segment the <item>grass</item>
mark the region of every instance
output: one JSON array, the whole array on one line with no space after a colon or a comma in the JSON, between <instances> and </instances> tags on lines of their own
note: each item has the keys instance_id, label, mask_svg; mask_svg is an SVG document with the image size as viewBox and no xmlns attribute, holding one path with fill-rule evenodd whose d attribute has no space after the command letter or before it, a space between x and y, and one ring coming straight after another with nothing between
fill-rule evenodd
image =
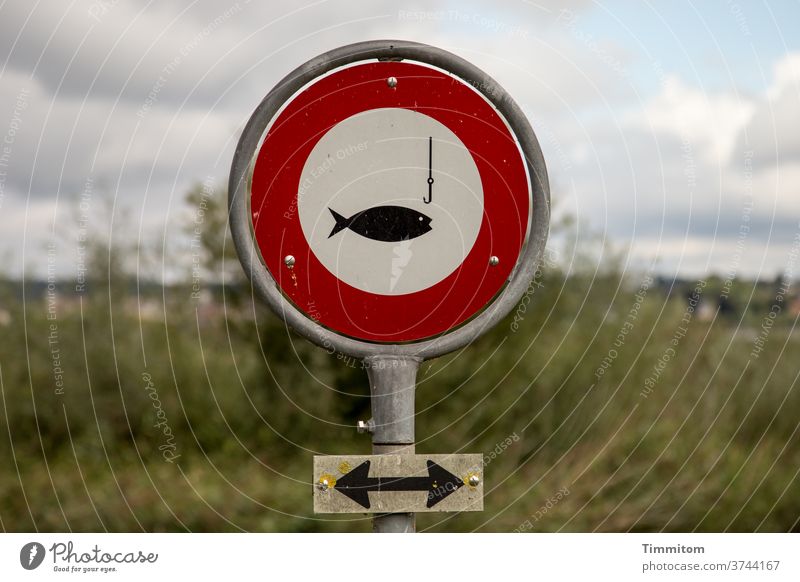
<instances>
[{"instance_id":1,"label":"grass","mask_svg":"<svg viewBox=\"0 0 800 582\"><path fill-rule=\"evenodd\" d=\"M798 349L789 319L773 329L761 357L752 358L752 343L734 321L692 319L676 346L672 343L685 315L686 300L650 290L623 344L614 344L635 300L637 281L621 280L619 275L566 278L556 270L547 274L521 320L511 316L472 347L421 366L417 402L418 452L491 452L511 434L519 437L488 463L486 507L482 513L419 515L418 528L425 531L797 531L800 501L795 493L799 466L797 365L789 355ZM368 417L366 373L292 335L270 314L258 307L252 322L245 301L221 317L200 319L184 288L165 289L165 309L157 318L141 320L118 290L98 287L75 308L61 310L56 321L65 393L56 394L46 306L34 300L24 308L12 300L12 321L0 336L0 373L2 377L0 516L5 531L369 531L366 516L314 516L311 510L310 470L312 454L362 454L369 451L368 439L352 430L356 420ZM648 392L644 387L670 345L675 351ZM179 458L169 463L158 448L172 442ZM612 347L616 356L600 377L597 372ZM156 425L161 418L170 427L171 442Z\"/></svg>"}]
</instances>

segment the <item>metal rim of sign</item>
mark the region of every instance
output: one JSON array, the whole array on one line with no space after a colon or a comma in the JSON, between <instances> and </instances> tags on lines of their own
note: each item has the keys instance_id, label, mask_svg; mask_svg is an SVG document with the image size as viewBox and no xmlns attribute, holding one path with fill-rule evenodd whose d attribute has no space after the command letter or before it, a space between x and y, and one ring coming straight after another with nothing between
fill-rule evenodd
<instances>
[{"instance_id":1,"label":"metal rim of sign","mask_svg":"<svg viewBox=\"0 0 800 582\"><path fill-rule=\"evenodd\" d=\"M416 342L448 332L480 313L504 287L522 251L529 226L530 180L520 147L505 119L481 93L444 70L416 61L377 61L373 59L345 65L312 80L292 97L270 122L253 163L249 198L254 237L265 266L286 298L308 317L340 334L366 341L390 344ZM353 230L346 217L367 215ZM423 198L420 194L423 179L426 191Z\"/></svg>"},{"instance_id":2,"label":"metal rim of sign","mask_svg":"<svg viewBox=\"0 0 800 582\"><path fill-rule=\"evenodd\" d=\"M436 357L463 347L487 331L509 313L525 292L541 259L547 237L550 211L549 188L544 160L537 140L524 114L516 104L494 80L469 62L443 50L419 43L403 41L368 41L345 46L325 53L307 62L288 75L272 89L256 109L244 129L234 154L229 183L229 201L230 221L235 248L254 291L292 328L311 341L325 348L359 358L381 355L425 359ZM249 205L251 171L266 128L290 98L310 82L340 67L370 60L408 60L430 65L452 74L481 93L505 119L519 143L529 175L531 194L527 239L506 285L479 314L462 325L433 338L402 344L373 343L341 335L309 318L286 298L264 263L255 240Z\"/></svg>"}]
</instances>

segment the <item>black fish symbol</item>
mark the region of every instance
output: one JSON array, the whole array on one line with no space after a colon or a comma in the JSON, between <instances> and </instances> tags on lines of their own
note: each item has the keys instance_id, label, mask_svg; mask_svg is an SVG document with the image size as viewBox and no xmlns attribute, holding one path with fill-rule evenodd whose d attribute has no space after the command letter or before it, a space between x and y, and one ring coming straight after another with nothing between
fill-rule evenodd
<instances>
[{"instance_id":1,"label":"black fish symbol","mask_svg":"<svg viewBox=\"0 0 800 582\"><path fill-rule=\"evenodd\" d=\"M329 209L336 222L328 238L347 228L364 237L374 240L386 242L396 242L416 238L432 230L430 224L431 218L410 208L397 206L378 206L358 212L347 219L329 207Z\"/></svg>"}]
</instances>

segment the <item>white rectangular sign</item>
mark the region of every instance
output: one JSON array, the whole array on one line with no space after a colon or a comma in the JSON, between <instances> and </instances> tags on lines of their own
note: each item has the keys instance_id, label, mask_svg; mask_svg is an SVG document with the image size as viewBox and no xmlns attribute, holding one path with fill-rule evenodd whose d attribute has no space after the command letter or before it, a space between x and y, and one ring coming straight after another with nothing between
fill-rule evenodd
<instances>
[{"instance_id":1,"label":"white rectangular sign","mask_svg":"<svg viewBox=\"0 0 800 582\"><path fill-rule=\"evenodd\" d=\"M314 456L313 493L315 513L385 513L463 511L481 511L483 507L483 469L482 458L480 454L413 455Z\"/></svg>"}]
</instances>

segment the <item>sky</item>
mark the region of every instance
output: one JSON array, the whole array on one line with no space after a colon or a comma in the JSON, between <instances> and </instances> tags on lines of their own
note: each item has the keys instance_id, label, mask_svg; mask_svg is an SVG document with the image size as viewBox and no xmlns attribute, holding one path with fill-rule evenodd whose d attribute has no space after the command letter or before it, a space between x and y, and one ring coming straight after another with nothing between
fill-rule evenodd
<instances>
[{"instance_id":1,"label":"sky","mask_svg":"<svg viewBox=\"0 0 800 582\"><path fill-rule=\"evenodd\" d=\"M700 277L715 274L769 278L795 274L800 235L800 3L715 0L700 2L481 1L417 2L372 0L147 2L143 0L4 2L0 7L0 252L5 272L14 276L75 278L81 269L80 240L89 229L110 232L114 241L160 242L180 248L181 226L192 212L183 199L191 185L204 181L216 195L223 195L237 138L254 108L282 77L306 61L335 47L369 39L404 39L432 44L468 59L498 81L525 112L542 146L550 177L555 218L572 215L577 221L579 241L621 250L626 268L651 269L665 276ZM48 251L51 240L67 241Z\"/></svg>"}]
</instances>

